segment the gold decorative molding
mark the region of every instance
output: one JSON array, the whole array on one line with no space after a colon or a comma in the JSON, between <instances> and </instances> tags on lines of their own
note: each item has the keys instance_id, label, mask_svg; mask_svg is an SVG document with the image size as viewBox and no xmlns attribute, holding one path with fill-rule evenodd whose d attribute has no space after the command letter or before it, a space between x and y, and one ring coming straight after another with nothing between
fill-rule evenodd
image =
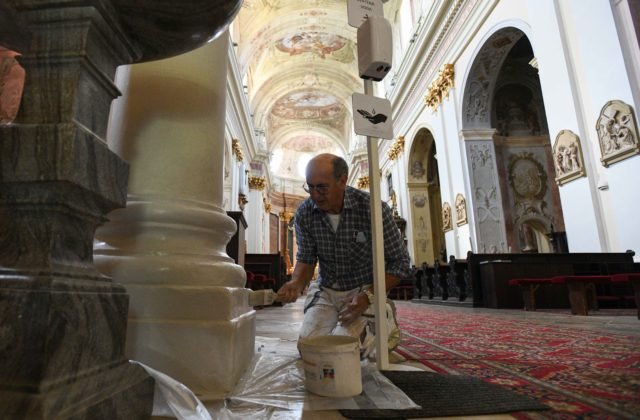
<instances>
[{"instance_id":1,"label":"gold decorative molding","mask_svg":"<svg viewBox=\"0 0 640 420\"><path fill-rule=\"evenodd\" d=\"M435 110L442 101L443 98L448 98L449 91L454 85L454 64L445 64L439 72L437 77L431 84L428 89L425 98L425 104L434 110Z\"/></svg>"},{"instance_id":2,"label":"gold decorative molding","mask_svg":"<svg viewBox=\"0 0 640 420\"><path fill-rule=\"evenodd\" d=\"M243 160L243 153L241 147L240 147L238 139L232 139L232 151L233 155L235 155L238 162L242 162Z\"/></svg>"},{"instance_id":3,"label":"gold decorative molding","mask_svg":"<svg viewBox=\"0 0 640 420\"><path fill-rule=\"evenodd\" d=\"M367 176L363 176L357 179L357 188L362 190L363 189L368 189L369 187L369 177Z\"/></svg>"},{"instance_id":4,"label":"gold decorative molding","mask_svg":"<svg viewBox=\"0 0 640 420\"><path fill-rule=\"evenodd\" d=\"M396 160L403 151L404 149L405 140L404 136L399 136L394 142L389 149L387 154L389 159L392 160Z\"/></svg>"},{"instance_id":5,"label":"gold decorative molding","mask_svg":"<svg viewBox=\"0 0 640 420\"><path fill-rule=\"evenodd\" d=\"M264 195L263 197L263 204L265 213L269 213L271 210L272 206L270 202L268 202L266 197Z\"/></svg>"},{"instance_id":6,"label":"gold decorative molding","mask_svg":"<svg viewBox=\"0 0 640 420\"><path fill-rule=\"evenodd\" d=\"M250 189L258 190L263 191L266 185L266 181L265 178L254 176L249 176L248 179L248 184Z\"/></svg>"},{"instance_id":7,"label":"gold decorative molding","mask_svg":"<svg viewBox=\"0 0 640 420\"><path fill-rule=\"evenodd\" d=\"M291 211L286 210L279 213L279 216L283 222L287 224L290 222L294 215Z\"/></svg>"},{"instance_id":8,"label":"gold decorative molding","mask_svg":"<svg viewBox=\"0 0 640 420\"><path fill-rule=\"evenodd\" d=\"M241 210L244 210L246 204L249 202L245 194L239 193L238 198L238 203Z\"/></svg>"}]
</instances>

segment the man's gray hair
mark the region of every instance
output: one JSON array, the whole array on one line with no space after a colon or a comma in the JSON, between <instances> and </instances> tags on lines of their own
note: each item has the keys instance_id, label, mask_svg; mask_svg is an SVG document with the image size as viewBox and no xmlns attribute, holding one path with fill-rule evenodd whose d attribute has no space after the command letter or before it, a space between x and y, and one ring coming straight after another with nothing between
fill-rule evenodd
<instances>
[{"instance_id":1,"label":"man's gray hair","mask_svg":"<svg viewBox=\"0 0 640 420\"><path fill-rule=\"evenodd\" d=\"M348 165L346 161L342 158L338 156L336 156L333 160L333 173L334 177L337 181L343 175L344 175L348 177Z\"/></svg>"}]
</instances>

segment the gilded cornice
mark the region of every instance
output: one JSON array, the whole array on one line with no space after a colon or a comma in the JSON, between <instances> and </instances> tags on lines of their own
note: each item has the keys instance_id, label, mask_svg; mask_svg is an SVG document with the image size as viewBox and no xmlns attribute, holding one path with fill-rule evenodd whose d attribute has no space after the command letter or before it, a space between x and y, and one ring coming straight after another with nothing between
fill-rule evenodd
<instances>
[{"instance_id":1,"label":"gilded cornice","mask_svg":"<svg viewBox=\"0 0 640 420\"><path fill-rule=\"evenodd\" d=\"M425 98L425 104L433 110L435 110L444 98L448 98L450 89L454 86L454 64L445 64L439 72L436 78L431 84L428 89Z\"/></svg>"},{"instance_id":2,"label":"gilded cornice","mask_svg":"<svg viewBox=\"0 0 640 420\"><path fill-rule=\"evenodd\" d=\"M263 204L265 213L269 213L271 210L272 206L270 202L269 202L265 196L263 196Z\"/></svg>"},{"instance_id":3,"label":"gilded cornice","mask_svg":"<svg viewBox=\"0 0 640 420\"><path fill-rule=\"evenodd\" d=\"M233 155L235 155L238 162L242 162L244 157L243 154L241 147L240 147L238 139L232 139L232 151Z\"/></svg>"},{"instance_id":4,"label":"gilded cornice","mask_svg":"<svg viewBox=\"0 0 640 420\"><path fill-rule=\"evenodd\" d=\"M363 176L357 179L357 188L360 189L368 189L369 187L369 177L367 176Z\"/></svg>"},{"instance_id":5,"label":"gilded cornice","mask_svg":"<svg viewBox=\"0 0 640 420\"><path fill-rule=\"evenodd\" d=\"M396 160L403 151L404 149L405 140L404 136L399 136L394 142L391 146L387 153L388 158L391 160Z\"/></svg>"},{"instance_id":6,"label":"gilded cornice","mask_svg":"<svg viewBox=\"0 0 640 420\"><path fill-rule=\"evenodd\" d=\"M261 177L253 176L249 176L248 179L248 184L250 189L258 190L263 191L266 185L266 181L265 178Z\"/></svg>"}]
</instances>

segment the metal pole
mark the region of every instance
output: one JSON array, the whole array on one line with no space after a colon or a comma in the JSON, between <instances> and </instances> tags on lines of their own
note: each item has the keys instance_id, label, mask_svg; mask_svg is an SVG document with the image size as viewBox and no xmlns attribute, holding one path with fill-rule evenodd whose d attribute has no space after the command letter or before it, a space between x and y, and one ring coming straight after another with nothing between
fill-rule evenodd
<instances>
[{"instance_id":1,"label":"metal pole","mask_svg":"<svg viewBox=\"0 0 640 420\"><path fill-rule=\"evenodd\" d=\"M388 331L386 319L386 289L382 215L378 150L378 138L367 136L367 147L369 167L369 177L370 207L372 230L373 278L375 300L374 304L375 326L376 362L377 370L388 370L389 366L388 353ZM373 96L373 82L369 80L364 80L364 95Z\"/></svg>"}]
</instances>

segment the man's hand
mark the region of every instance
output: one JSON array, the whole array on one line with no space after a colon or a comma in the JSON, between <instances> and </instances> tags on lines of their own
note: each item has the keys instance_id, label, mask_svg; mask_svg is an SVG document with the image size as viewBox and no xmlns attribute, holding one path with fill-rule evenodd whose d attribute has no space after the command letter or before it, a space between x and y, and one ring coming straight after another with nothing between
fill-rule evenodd
<instances>
[{"instance_id":1,"label":"man's hand","mask_svg":"<svg viewBox=\"0 0 640 420\"><path fill-rule=\"evenodd\" d=\"M300 295L303 291L305 286L305 281L301 282L294 280L290 280L283 285L278 291L276 300L284 303L288 303L295 302Z\"/></svg>"},{"instance_id":2,"label":"man's hand","mask_svg":"<svg viewBox=\"0 0 640 420\"><path fill-rule=\"evenodd\" d=\"M345 305L338 315L338 320L343 326L347 326L353 322L361 316L367 309L369 305L369 301L367 296L364 292L360 292L355 295L350 302Z\"/></svg>"}]
</instances>

